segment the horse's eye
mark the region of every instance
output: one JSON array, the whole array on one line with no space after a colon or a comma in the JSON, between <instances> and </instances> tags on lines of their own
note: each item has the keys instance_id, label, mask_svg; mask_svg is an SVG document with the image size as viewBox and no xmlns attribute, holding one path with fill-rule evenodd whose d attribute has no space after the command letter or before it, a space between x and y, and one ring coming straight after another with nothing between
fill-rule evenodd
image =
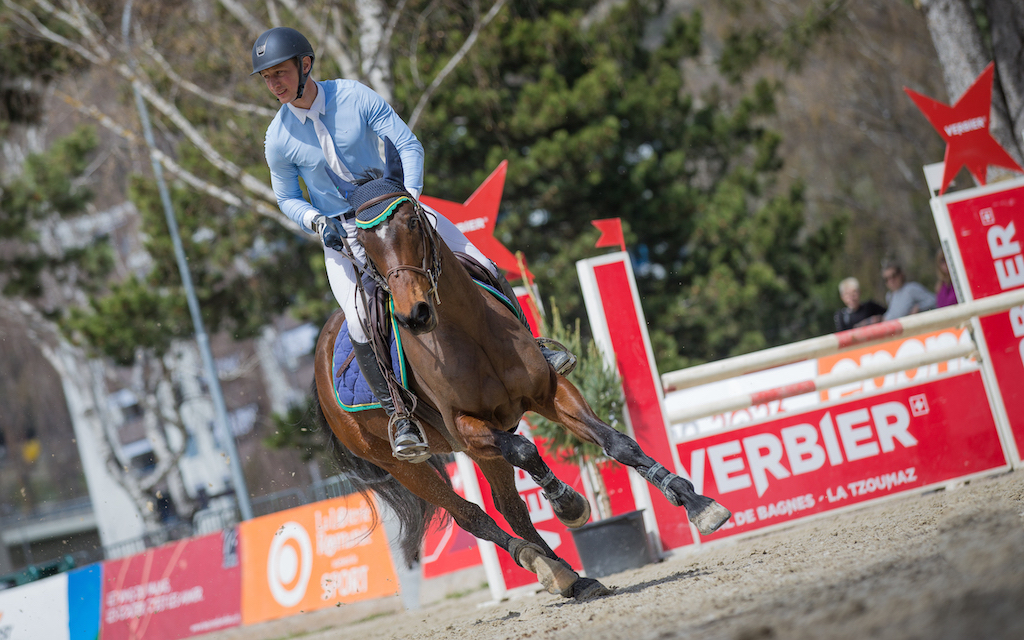
<instances>
[{"instance_id":1,"label":"horse's eye","mask_svg":"<svg viewBox=\"0 0 1024 640\"><path fill-rule=\"evenodd\" d=\"M418 227L419 221L417 217L411 217L409 221L408 226L410 230L416 230Z\"/></svg>"}]
</instances>

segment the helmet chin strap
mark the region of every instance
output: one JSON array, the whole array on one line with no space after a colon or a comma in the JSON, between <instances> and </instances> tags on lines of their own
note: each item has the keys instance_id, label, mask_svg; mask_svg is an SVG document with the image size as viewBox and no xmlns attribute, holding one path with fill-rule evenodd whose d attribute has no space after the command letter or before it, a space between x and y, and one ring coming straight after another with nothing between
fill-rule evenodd
<instances>
[{"instance_id":1,"label":"helmet chin strap","mask_svg":"<svg viewBox=\"0 0 1024 640\"><path fill-rule=\"evenodd\" d=\"M305 72L302 71L303 65L303 58L299 58L299 63L299 84L295 100L298 100L302 98L304 91L305 85L312 69L312 62L311 60L310 70Z\"/></svg>"}]
</instances>

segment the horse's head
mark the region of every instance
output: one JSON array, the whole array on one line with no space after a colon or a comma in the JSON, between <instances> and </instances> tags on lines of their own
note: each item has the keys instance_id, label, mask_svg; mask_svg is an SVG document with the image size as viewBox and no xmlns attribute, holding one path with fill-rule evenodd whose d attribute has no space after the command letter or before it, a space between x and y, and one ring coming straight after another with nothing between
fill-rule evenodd
<instances>
[{"instance_id":1,"label":"horse's head","mask_svg":"<svg viewBox=\"0 0 1024 640\"><path fill-rule=\"evenodd\" d=\"M375 172L353 184L328 171L339 191L357 211L356 216L358 239L365 251L367 258L377 273L377 280L392 296L396 321L414 333L431 332L437 326L437 314L434 304L437 299L437 279L440 274L439 237L419 203L404 187L404 173L399 153L389 138L384 138L386 169L383 175Z\"/></svg>"}]
</instances>

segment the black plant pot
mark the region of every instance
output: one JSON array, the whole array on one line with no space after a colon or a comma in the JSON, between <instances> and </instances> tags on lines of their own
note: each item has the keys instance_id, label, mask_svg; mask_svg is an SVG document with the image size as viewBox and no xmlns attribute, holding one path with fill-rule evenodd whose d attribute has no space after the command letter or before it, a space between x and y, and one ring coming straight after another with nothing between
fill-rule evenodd
<instances>
[{"instance_id":1,"label":"black plant pot","mask_svg":"<svg viewBox=\"0 0 1024 640\"><path fill-rule=\"evenodd\" d=\"M584 525L571 531L587 578L598 578L630 569L639 568L654 561L654 556L645 529L641 509Z\"/></svg>"}]
</instances>

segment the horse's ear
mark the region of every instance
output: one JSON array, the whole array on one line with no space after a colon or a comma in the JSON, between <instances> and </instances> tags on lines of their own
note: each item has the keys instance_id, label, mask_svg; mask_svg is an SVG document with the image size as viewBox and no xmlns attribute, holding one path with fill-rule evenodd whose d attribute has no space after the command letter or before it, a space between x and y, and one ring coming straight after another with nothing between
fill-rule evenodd
<instances>
[{"instance_id":1,"label":"horse's ear","mask_svg":"<svg viewBox=\"0 0 1024 640\"><path fill-rule=\"evenodd\" d=\"M404 184L404 171L400 154L395 146L388 137L384 137L385 167L385 177L389 178L400 184Z\"/></svg>"},{"instance_id":2,"label":"horse's ear","mask_svg":"<svg viewBox=\"0 0 1024 640\"><path fill-rule=\"evenodd\" d=\"M356 189L356 185L352 184L341 177L332 170L329 165L324 165L332 182L336 187L341 196L347 200L349 199Z\"/></svg>"}]
</instances>

